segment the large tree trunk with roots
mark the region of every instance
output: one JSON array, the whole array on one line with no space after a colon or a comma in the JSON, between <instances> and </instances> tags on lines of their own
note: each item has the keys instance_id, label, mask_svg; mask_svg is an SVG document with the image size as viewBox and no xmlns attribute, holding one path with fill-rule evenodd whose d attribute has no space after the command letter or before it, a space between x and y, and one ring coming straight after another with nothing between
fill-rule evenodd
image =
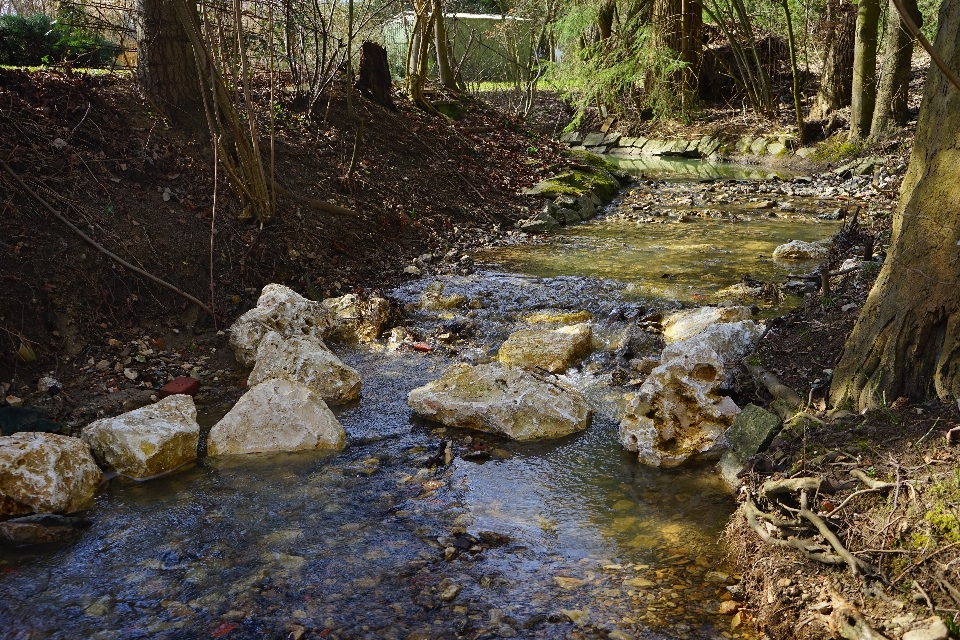
<instances>
[{"instance_id":1,"label":"large tree trunk with roots","mask_svg":"<svg viewBox=\"0 0 960 640\"><path fill-rule=\"evenodd\" d=\"M836 406L849 399L860 408L876 406L902 396L917 401L938 397L945 402L960 397L960 210L960 144L960 91L933 66L928 74L910 165L901 190L900 204L895 217L890 250L876 283L851 334L836 372L830 396ZM960 0L944 0L940 12L936 48L951 69L960 68Z\"/></svg>"},{"instance_id":2,"label":"large tree trunk with roots","mask_svg":"<svg viewBox=\"0 0 960 640\"><path fill-rule=\"evenodd\" d=\"M889 5L887 30L884 43L878 92L871 128L871 138L878 138L906 124L908 103L908 90L911 72L911 59L913 51L913 38L892 1ZM922 16L918 8L916 0L903 0L903 5L917 26L922 26Z\"/></svg>"},{"instance_id":3,"label":"large tree trunk with roots","mask_svg":"<svg viewBox=\"0 0 960 640\"><path fill-rule=\"evenodd\" d=\"M138 48L137 75L145 94L161 113L180 127L193 133L201 133L207 131L207 125L193 48L177 16L173 3L166 0L139 0Z\"/></svg>"},{"instance_id":4,"label":"large tree trunk with roots","mask_svg":"<svg viewBox=\"0 0 960 640\"><path fill-rule=\"evenodd\" d=\"M672 57L685 64L684 68L664 75L658 69L647 77L647 95L672 96L679 99L681 111L686 111L697 92L697 81L703 49L702 31L703 21L702 17L703 9L699 0L653 0L652 21L653 47L658 57ZM658 60L655 68L661 66L662 60Z\"/></svg>"},{"instance_id":5,"label":"large tree trunk with roots","mask_svg":"<svg viewBox=\"0 0 960 640\"><path fill-rule=\"evenodd\" d=\"M826 25L829 30L826 47L826 51L819 89L809 115L810 120L820 120L826 118L829 114L850 104L853 73L854 46L856 26L856 9L852 4L843 0L830 0L827 6L827 16Z\"/></svg>"},{"instance_id":6,"label":"large tree trunk with roots","mask_svg":"<svg viewBox=\"0 0 960 640\"><path fill-rule=\"evenodd\" d=\"M869 136L876 98L876 61L880 7L879 0L859 0L857 15L851 106L850 140L859 140Z\"/></svg>"}]
</instances>

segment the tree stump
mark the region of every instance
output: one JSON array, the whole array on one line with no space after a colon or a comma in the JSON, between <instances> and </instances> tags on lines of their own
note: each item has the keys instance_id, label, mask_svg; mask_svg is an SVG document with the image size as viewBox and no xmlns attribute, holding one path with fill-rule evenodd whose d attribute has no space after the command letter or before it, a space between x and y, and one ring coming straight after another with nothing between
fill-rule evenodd
<instances>
[{"instance_id":1,"label":"tree stump","mask_svg":"<svg viewBox=\"0 0 960 640\"><path fill-rule=\"evenodd\" d=\"M358 78L355 84L356 89L375 102L396 111L392 99L392 83L386 49L376 43L369 41L364 41L361 46Z\"/></svg>"}]
</instances>

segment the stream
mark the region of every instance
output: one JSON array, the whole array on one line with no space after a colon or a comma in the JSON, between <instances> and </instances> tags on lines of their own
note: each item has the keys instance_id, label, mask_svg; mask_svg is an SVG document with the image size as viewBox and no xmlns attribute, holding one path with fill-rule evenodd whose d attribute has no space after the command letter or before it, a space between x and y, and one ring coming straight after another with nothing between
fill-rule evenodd
<instances>
[{"instance_id":1,"label":"stream","mask_svg":"<svg viewBox=\"0 0 960 640\"><path fill-rule=\"evenodd\" d=\"M423 277L390 293L407 311L407 330L439 346L431 353L391 349L383 344L331 348L362 375L363 391L359 402L334 409L350 440L338 456L306 452L209 458L147 483L113 477L87 514L95 524L73 543L0 551L0 638L299 638L457 638L754 638L758 635L719 612L721 602L737 595L736 579L718 539L735 503L711 467L660 470L642 466L616 440L625 388L611 383L616 342L627 326L644 313L715 301L716 292L744 276L782 281L797 265L778 265L768 258L778 243L829 238L837 225L815 220L812 213L830 205L811 196L791 195L790 216L743 215L739 221L708 217L687 223L672 222L669 211L652 223L634 220L631 202L653 188L667 199L705 191L716 184L699 182L716 170L725 190L745 201L760 184L733 169L694 166L658 186L630 188L600 219L566 229L540 243L490 248L473 255L479 267L471 275ZM596 411L591 427L583 433L550 442L520 443L477 432L446 428L414 418L405 401L408 391L435 379L454 361L487 362L510 332L526 326L532 314L585 311L592 315L598 349L564 379L584 392ZM415 304L432 282L465 297L468 305L447 311L420 311ZM200 406L201 440L228 406ZM450 465L437 464L448 442L455 456ZM763 313L782 313L787 301Z\"/></svg>"}]
</instances>

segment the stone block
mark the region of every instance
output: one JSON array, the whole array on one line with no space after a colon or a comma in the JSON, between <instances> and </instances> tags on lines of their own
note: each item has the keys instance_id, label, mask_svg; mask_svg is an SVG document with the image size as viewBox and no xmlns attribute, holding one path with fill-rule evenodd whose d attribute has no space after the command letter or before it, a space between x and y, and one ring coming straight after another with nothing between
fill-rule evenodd
<instances>
[{"instance_id":1,"label":"stone block","mask_svg":"<svg viewBox=\"0 0 960 640\"><path fill-rule=\"evenodd\" d=\"M780 431L782 423L778 416L764 409L749 403L737 416L728 430L726 436L734 453L743 460L765 450L773 439Z\"/></svg>"}]
</instances>

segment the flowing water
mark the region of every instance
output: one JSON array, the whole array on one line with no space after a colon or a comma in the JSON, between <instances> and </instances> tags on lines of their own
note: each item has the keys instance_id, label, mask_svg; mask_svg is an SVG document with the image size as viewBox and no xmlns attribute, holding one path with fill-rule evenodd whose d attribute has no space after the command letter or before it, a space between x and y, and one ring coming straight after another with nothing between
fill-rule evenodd
<instances>
[{"instance_id":1,"label":"flowing water","mask_svg":"<svg viewBox=\"0 0 960 640\"><path fill-rule=\"evenodd\" d=\"M804 223L752 222L748 228L708 220L689 225L644 225L599 221L569 229L550 244L488 253L501 267L467 276L437 278L449 293L462 293L469 306L435 313L412 309L430 281L419 280L391 294L409 309L408 329L439 346L434 352L392 351L381 345L333 348L363 376L362 399L336 411L349 437L348 449L337 455L299 453L208 458L144 484L114 477L87 514L95 524L74 542L24 550L0 550L0 638L285 638L304 629L308 638L753 638L754 634L719 613L719 604L737 590L717 539L735 504L710 468L659 470L643 467L617 443L616 430L624 389L610 384L611 348L630 319L650 308L669 308L736 281L742 268L762 273L756 257L784 238L829 236L831 228ZM476 432L444 428L411 418L405 394L438 376L451 362L485 362L503 339L536 312L586 310L592 314L602 348L565 379L586 393L596 410L592 426L582 434L544 443L517 443ZM472 326L470 338L446 347L434 339L454 322ZM207 429L228 407L203 406L200 420ZM657 282L666 271L677 276L666 289ZM441 464L447 442L455 456L449 466Z\"/></svg>"}]
</instances>

